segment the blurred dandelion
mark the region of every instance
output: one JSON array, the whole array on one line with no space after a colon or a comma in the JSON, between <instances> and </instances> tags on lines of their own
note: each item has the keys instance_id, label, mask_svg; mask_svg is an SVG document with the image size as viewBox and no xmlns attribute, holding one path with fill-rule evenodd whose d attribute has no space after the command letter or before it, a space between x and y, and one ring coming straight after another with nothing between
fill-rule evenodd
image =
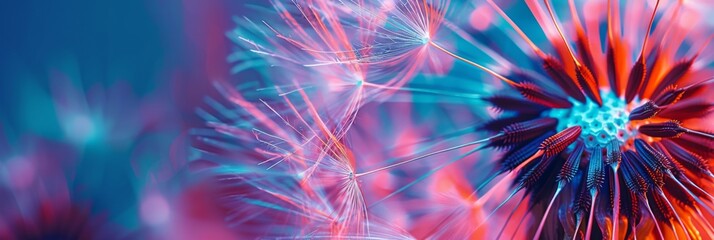
<instances>
[{"instance_id":1,"label":"blurred dandelion","mask_svg":"<svg viewBox=\"0 0 714 240\"><path fill-rule=\"evenodd\" d=\"M320 238L342 237L355 238L370 236L383 236L387 238L405 238L406 233L385 223L377 224L380 220L369 217L363 190L359 183L355 155L342 137L336 135L337 123L323 119L318 109L302 90L298 90L300 96L293 96L271 101L256 100L254 104L230 102L243 108L237 111L230 110L216 100L206 99L213 108L198 111L212 129L193 131L197 137L194 145L198 151L192 164L202 169L209 168L208 174L221 186L216 192L220 205L227 209L226 218L230 225L241 226L238 230L240 236L249 237L268 236L272 237L301 236ZM235 99L230 91L222 91L227 99ZM296 105L306 106L306 112L298 111ZM273 226L281 226L279 230Z\"/></svg>"},{"instance_id":2,"label":"blurred dandelion","mask_svg":"<svg viewBox=\"0 0 714 240\"><path fill-rule=\"evenodd\" d=\"M14 143L8 139L3 138L0 144L0 178L0 195L4 201L0 208L0 238L5 239L91 239L95 238L116 239L123 234L119 226L111 224L104 216L91 212L91 208L87 206L87 202L77 199L69 182L74 172L68 167L76 163L76 153L63 144L44 140L36 137L25 136L20 143Z\"/></svg>"},{"instance_id":3,"label":"blurred dandelion","mask_svg":"<svg viewBox=\"0 0 714 240\"><path fill-rule=\"evenodd\" d=\"M149 194L141 204L134 203L137 197L133 192L143 188L163 188L167 181L158 166L167 165L166 151L156 151L169 148L164 143L173 138L175 124L165 121L173 112L156 99L164 96L158 92L152 97L138 97L127 82L119 81L108 88L97 84L85 91L79 68L66 68L50 71L49 77L48 92L41 87L31 88L21 102L36 104L24 116L39 116L39 127L32 124L14 124L4 121L0 127L0 196L3 200L0 206L0 239L117 239L134 238L167 221L169 213L166 201L156 194ZM136 170L132 176L131 167ZM28 118L30 122L36 119Z\"/></svg>"},{"instance_id":4,"label":"blurred dandelion","mask_svg":"<svg viewBox=\"0 0 714 240\"><path fill-rule=\"evenodd\" d=\"M710 220L714 215L710 185L713 176L707 163L713 156L711 83L714 76L711 59L712 24L700 20L711 11L706 4L681 1L526 1L522 3L488 0L463 7L444 0L342 1L271 1L282 22L237 18L240 27L228 34L241 47L230 58L239 77L247 70L261 71L254 80L244 79L237 85L216 83L225 100L206 99L208 108L197 110L209 128L195 130L193 165L219 186L215 194L226 211L226 220L244 237L405 239L409 238L464 239L536 238L551 239L714 238ZM466 21L450 14L472 12ZM263 13L264 6L246 5ZM472 80L457 77L465 72Z\"/></svg>"}]
</instances>

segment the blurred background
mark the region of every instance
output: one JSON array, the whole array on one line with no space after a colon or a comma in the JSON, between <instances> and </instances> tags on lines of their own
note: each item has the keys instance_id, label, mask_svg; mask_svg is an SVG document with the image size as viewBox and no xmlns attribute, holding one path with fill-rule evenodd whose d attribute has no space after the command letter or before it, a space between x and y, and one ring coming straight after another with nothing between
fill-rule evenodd
<instances>
[{"instance_id":1,"label":"blurred background","mask_svg":"<svg viewBox=\"0 0 714 240\"><path fill-rule=\"evenodd\" d=\"M232 47L224 34L235 26L230 19L240 1L204 0L143 0L97 1L71 0L67 1L1 1L0 6L0 157L0 239L67 236L87 239L164 238L192 238L191 234L182 230L166 231L201 218L213 219L209 209L202 209L197 203L199 194L187 194L177 190L182 180L182 138L188 130L203 123L194 113L204 97L217 94L209 82L229 78L231 69L226 59ZM222 230L195 225L192 232L204 237L219 237ZM177 207L183 204L194 208Z\"/></svg>"}]
</instances>

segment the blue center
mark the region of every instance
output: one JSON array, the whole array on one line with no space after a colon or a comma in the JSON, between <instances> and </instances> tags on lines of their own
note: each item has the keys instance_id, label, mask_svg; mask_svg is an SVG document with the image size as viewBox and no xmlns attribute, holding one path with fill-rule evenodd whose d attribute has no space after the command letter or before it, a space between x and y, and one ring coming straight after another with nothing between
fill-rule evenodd
<instances>
[{"instance_id":1,"label":"blue center","mask_svg":"<svg viewBox=\"0 0 714 240\"><path fill-rule=\"evenodd\" d=\"M619 141L621 145L632 135L632 131L628 126L628 114L627 105L624 99L618 98L615 94L608 90L603 90L602 92L603 107L589 99L584 103L572 99L573 107L569 109L552 109L544 113L546 116L558 119L557 131L560 131L569 127L575 126L579 126L583 129L580 138L585 144L586 148L606 147L608 143L614 140Z\"/></svg>"}]
</instances>

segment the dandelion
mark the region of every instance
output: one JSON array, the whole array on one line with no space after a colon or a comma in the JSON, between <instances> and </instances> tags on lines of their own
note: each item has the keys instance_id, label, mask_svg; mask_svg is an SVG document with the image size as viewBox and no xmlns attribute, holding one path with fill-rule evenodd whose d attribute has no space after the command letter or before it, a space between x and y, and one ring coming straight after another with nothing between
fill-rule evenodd
<instances>
[{"instance_id":1,"label":"dandelion","mask_svg":"<svg viewBox=\"0 0 714 240\"><path fill-rule=\"evenodd\" d=\"M705 77L693 77L690 72L706 72L707 69L693 69L692 64L706 47L709 40L705 41L679 64L666 64L678 61L678 45L667 45L665 41L652 43L647 40L658 35L663 39L671 32L681 30L660 22L657 34L651 32L660 2L655 3L639 45L632 39L624 39L618 27L623 19L618 14L622 10L618 4L606 4L607 13L604 19L587 19L588 22L607 23L607 41L593 44L598 39L588 39L586 31L579 19L577 7L573 1L569 2L576 40L572 41L567 38L550 2L527 1L528 5L547 36L558 53L558 58L547 54L533 43L495 2L487 1L530 46L535 55L534 60L560 89L543 89L527 78L513 79L495 72L456 54L449 55L488 72L513 88L522 98L496 96L488 99L494 106L518 116L531 114L534 108L524 107L533 104L545 107L534 116L517 121L509 118L501 118L493 121L501 125L499 134L490 139L492 145L510 149L501 161L502 167L490 179L502 174L509 173L504 179L514 178L512 192L491 214L496 212L522 190L528 195L533 206L542 206L546 210L531 212L539 220L533 237L560 238L595 237L618 239L644 234L647 225L654 223L658 237L700 237L699 229L711 232L707 218L700 212L701 207L710 211L711 201L699 182L711 176L707 168L690 169L683 164L692 160L684 156L674 157L676 142L684 133L703 142L699 147L688 149L689 157L703 160L711 148L712 134L695 129L708 126L694 123L685 128L678 122L708 115L712 100L702 95L710 81ZM680 114L661 115L660 111L666 108L670 110L683 103L685 91L688 100L701 104L695 114L686 114L687 110L679 109ZM606 45L608 50L605 54L598 54L598 45ZM671 21L677 21L677 11L669 15ZM638 50L629 52L624 46L631 46ZM629 65L631 54L639 56ZM593 226L598 226L601 230L593 232ZM596 63L608 63L602 68ZM433 44L437 48L445 52L450 52ZM672 3L679 9L681 3ZM650 213L645 219L642 213Z\"/></svg>"},{"instance_id":2,"label":"dandelion","mask_svg":"<svg viewBox=\"0 0 714 240\"><path fill-rule=\"evenodd\" d=\"M362 153L347 150L348 133L361 127L355 123L358 109L363 110L372 94L358 95L346 109L350 117L332 117L330 103L315 104L295 79L291 86L305 108L296 108L288 93L279 95L286 105L279 108L260 100L276 118L268 117L248 101L241 100L238 104L259 119L248 123L256 139L250 139L246 131L216 123L208 123L219 133L238 139L267 145L269 150L254 150L270 157L261 164L273 163L263 175L286 174L309 187L299 193L330 192L331 184L338 184L338 198L323 196L309 201L320 206L309 210L314 213L338 213L330 222L343 223L330 232L331 236L370 236L370 205L401 203L393 196L408 193L426 179L444 181L443 171L466 175L472 184L461 185L458 194L459 207L441 210L443 216L435 221L426 221L436 230L414 235L436 238L477 238L486 225L498 227L489 238L508 237L590 239L594 238L623 239L648 237L698 239L714 235L709 219L714 216L713 202L707 184L713 176L708 167L714 136L710 131L711 96L706 96L712 82L711 60L704 57L710 52L711 26L694 21L698 13L684 2L649 1L643 6L615 1L570 1L560 6L549 0L524 2L530 12L541 33L521 28L522 20L514 18L498 1L489 0L474 9L482 13L487 5L506 25L493 20L493 24L508 36L507 41L486 45L471 37L472 33L448 21L449 1L420 1L402 0L375 4L370 1L300 2L294 4L306 20L306 28L280 3L273 3L297 37L290 37L268 26L277 37L289 43L290 50L312 57L290 60L318 71L320 79L331 79L329 73L340 73L337 81L343 81L358 72L376 66L376 73L388 73L378 85L372 83L375 78L362 74L354 86L379 86L382 90L430 93L436 97L435 104L455 96L468 96L468 92L453 91L437 84L430 88L413 88L405 84L420 74L415 70L436 53L443 54L492 76L481 82L505 86L496 94L471 93L482 103L473 103L465 97L463 102L480 109L485 104L495 110L495 119L479 124L477 138L465 133L454 134L460 143L450 145L427 139L432 145L411 153L406 157L367 170L359 160ZM431 167L423 174L377 199L359 183L371 175L400 170L409 171L414 165ZM477 151L502 151L492 172L471 177L466 171L453 171L447 167ZM517 47L525 59L514 60L500 45ZM478 50L496 63L492 64L465 55L470 50ZM442 42L445 35L455 35L459 39L456 50ZM356 27L355 37L348 37L340 27ZM568 10L569 21L559 17L563 7ZM266 183L255 191L271 194ZM266 47L253 44L254 52L265 52ZM292 59L276 51L265 55ZM293 115L299 126L284 117L285 113ZM437 129L437 138L452 139ZM526 220L532 221L526 232L521 228ZM438 163L424 163L437 158L449 159ZM308 59L319 59L314 64L303 64ZM460 49L463 44L476 48ZM435 123L446 120L435 116ZM274 132L260 130L256 124ZM245 150L243 145L229 145Z\"/></svg>"},{"instance_id":3,"label":"dandelion","mask_svg":"<svg viewBox=\"0 0 714 240\"><path fill-rule=\"evenodd\" d=\"M285 223L282 232L266 232L274 229L267 228L247 229L240 234L247 236L274 235L274 237L287 236L323 237L328 236L367 236L371 226L361 190L354 175L355 162L351 151L335 133L335 124L324 120L313 103L302 90L298 90L298 96L285 96L279 100L270 101L258 100L258 104L240 103L245 111L233 112L215 100L208 100L216 111L212 114L205 110L200 110L214 132L196 132L200 154L195 162L207 161L224 162L222 166L211 170L209 175L215 177L222 187L218 192L228 210L227 218L232 224L244 226L254 224L266 227L274 226L283 220L279 217L268 221L261 215L272 214L294 215L297 219ZM246 140L251 139L258 144L252 145L233 145L232 139ZM235 157L255 160L257 162L225 162ZM306 115L296 109L297 102L301 102L308 109ZM238 121L248 116L244 114L255 116L246 122ZM236 99L227 91L222 91L230 99Z\"/></svg>"},{"instance_id":4,"label":"dandelion","mask_svg":"<svg viewBox=\"0 0 714 240\"><path fill-rule=\"evenodd\" d=\"M67 144L50 141L35 136L25 135L20 141L16 142L9 136L4 135L0 144L0 195L3 199L3 203L0 207L0 238L5 239L91 239L95 238L114 239L120 234L126 233L121 227L111 224L107 218L92 212L86 207L87 201L79 200L68 180L75 172L67 169L76 163L77 153Z\"/></svg>"}]
</instances>

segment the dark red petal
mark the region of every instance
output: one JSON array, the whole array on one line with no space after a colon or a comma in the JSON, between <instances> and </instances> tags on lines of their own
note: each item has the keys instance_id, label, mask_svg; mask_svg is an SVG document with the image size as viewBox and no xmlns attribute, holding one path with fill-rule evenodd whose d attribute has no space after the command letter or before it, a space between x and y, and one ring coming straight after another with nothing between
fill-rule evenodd
<instances>
[{"instance_id":1,"label":"dark red petal","mask_svg":"<svg viewBox=\"0 0 714 240\"><path fill-rule=\"evenodd\" d=\"M629 120L642 120L650 118L658 114L662 109L652 101L648 101L642 105L632 110L632 111L629 116Z\"/></svg>"},{"instance_id":2,"label":"dark red petal","mask_svg":"<svg viewBox=\"0 0 714 240\"><path fill-rule=\"evenodd\" d=\"M679 162L682 166L686 167L696 173L706 175L710 173L707 160L698 155L687 150L675 143L671 141L667 140L663 140L661 143L675 160Z\"/></svg>"},{"instance_id":3,"label":"dark red petal","mask_svg":"<svg viewBox=\"0 0 714 240\"><path fill-rule=\"evenodd\" d=\"M585 92L587 96L597 103L600 106L602 106L602 101L598 87L597 82L591 72L587 67L581 65L576 68L576 74L579 84L581 87L583 92Z\"/></svg>"},{"instance_id":4,"label":"dark red petal","mask_svg":"<svg viewBox=\"0 0 714 240\"><path fill-rule=\"evenodd\" d=\"M638 93L644 81L646 73L646 66L643 57L640 57L636 63L632 66L626 87L625 96L626 103L630 103Z\"/></svg>"},{"instance_id":5,"label":"dark red petal","mask_svg":"<svg viewBox=\"0 0 714 240\"><path fill-rule=\"evenodd\" d=\"M653 211L658 218L663 218L671 221L674 217L674 213L673 211L669 206L665 199L660 195L653 192L650 195L650 199L656 204L649 204L654 208Z\"/></svg>"},{"instance_id":6,"label":"dark red petal","mask_svg":"<svg viewBox=\"0 0 714 240\"><path fill-rule=\"evenodd\" d=\"M573 106L571 102L565 99L544 91L541 88L534 84L529 82L522 82L514 85L515 88L526 98L534 102L548 107L555 108L570 108Z\"/></svg>"},{"instance_id":7,"label":"dark red petal","mask_svg":"<svg viewBox=\"0 0 714 240\"><path fill-rule=\"evenodd\" d=\"M506 117L502 117L486 121L485 123L478 127L478 129L497 133L507 126L515 123L534 119L539 117L539 115L527 114L518 114L518 115Z\"/></svg>"},{"instance_id":8,"label":"dark red petal","mask_svg":"<svg viewBox=\"0 0 714 240\"><path fill-rule=\"evenodd\" d=\"M523 98L515 96L499 95L495 95L483 99L490 102L493 107L500 110L511 111L515 111L521 113L539 113L546 109L543 105L537 104L533 102Z\"/></svg>"},{"instance_id":9,"label":"dark red petal","mask_svg":"<svg viewBox=\"0 0 714 240\"><path fill-rule=\"evenodd\" d=\"M680 187L679 187L677 182L676 182L671 178L666 178L665 181L665 188L667 192L667 195L672 197L685 206L694 206L696 203L693 197L684 190Z\"/></svg>"},{"instance_id":10,"label":"dark red petal","mask_svg":"<svg viewBox=\"0 0 714 240\"><path fill-rule=\"evenodd\" d=\"M657 97L654 101L658 106L664 106L675 103L680 100L686 91L686 89L684 88L678 88L673 85L667 87L664 92Z\"/></svg>"},{"instance_id":11,"label":"dark red petal","mask_svg":"<svg viewBox=\"0 0 714 240\"><path fill-rule=\"evenodd\" d=\"M668 122L654 123L643 125L639 127L639 132L652 137L670 138L674 137L678 137L682 134L686 132L686 130L680 126L679 122L675 121L666 121Z\"/></svg>"},{"instance_id":12,"label":"dark red petal","mask_svg":"<svg viewBox=\"0 0 714 240\"><path fill-rule=\"evenodd\" d=\"M543 59L543 67L544 69L555 83L558 85L570 96L581 102L585 102L585 97L581 91L577 83L569 76L560 62L551 56L548 56Z\"/></svg>"},{"instance_id":13,"label":"dark red petal","mask_svg":"<svg viewBox=\"0 0 714 240\"><path fill-rule=\"evenodd\" d=\"M655 70L655 66L659 66L659 65L663 58L660 57L661 48L658 44L655 48L648 52L648 56L646 60L646 76L639 93L641 97L646 94L647 86L654 84L654 82L659 80L658 76L652 74L653 70Z\"/></svg>"},{"instance_id":14,"label":"dark red petal","mask_svg":"<svg viewBox=\"0 0 714 240\"><path fill-rule=\"evenodd\" d=\"M620 81L621 83L620 75L618 74L619 68L616 62L617 54L618 54L615 50L611 42L608 46L606 55L607 69L609 84L614 93L618 96L621 96Z\"/></svg>"},{"instance_id":15,"label":"dark red petal","mask_svg":"<svg viewBox=\"0 0 714 240\"><path fill-rule=\"evenodd\" d=\"M544 140L540 145L540 149L544 151L544 157L551 157L556 155L563 151L567 147L578 139L580 135L582 130L580 126L574 126L565 129L558 133Z\"/></svg>"},{"instance_id":16,"label":"dark red petal","mask_svg":"<svg viewBox=\"0 0 714 240\"><path fill-rule=\"evenodd\" d=\"M635 139L635 148L639 156L641 156L644 161L650 168L663 170L666 169L671 169L671 161L668 159L660 152L654 148L642 139Z\"/></svg>"},{"instance_id":17,"label":"dark red petal","mask_svg":"<svg viewBox=\"0 0 714 240\"><path fill-rule=\"evenodd\" d=\"M673 156L672 156L664 145L660 142L653 142L652 145L656 151L657 151L662 154L662 155L666 160L668 163L670 167L670 171L677 177L682 176L683 172L683 168L681 164L678 163L680 162L675 161Z\"/></svg>"},{"instance_id":18,"label":"dark red petal","mask_svg":"<svg viewBox=\"0 0 714 240\"><path fill-rule=\"evenodd\" d=\"M524 145L519 148L516 148L506 153L502 159L501 166L501 172L505 172L510 171L514 169L538 151L538 149L542 141L546 139L546 133L538 138Z\"/></svg>"},{"instance_id":19,"label":"dark red petal","mask_svg":"<svg viewBox=\"0 0 714 240\"><path fill-rule=\"evenodd\" d=\"M692 152L696 153L701 156L708 159L714 158L714 141L695 135L689 134L685 134L680 137L672 139L671 140L679 145Z\"/></svg>"},{"instance_id":20,"label":"dark red petal","mask_svg":"<svg viewBox=\"0 0 714 240\"><path fill-rule=\"evenodd\" d=\"M675 64L663 78L655 89L653 95L656 99L663 91L667 87L676 83L690 70L694 60L696 60L692 57L691 59L684 61Z\"/></svg>"},{"instance_id":21,"label":"dark red petal","mask_svg":"<svg viewBox=\"0 0 714 240\"><path fill-rule=\"evenodd\" d=\"M541 135L554 128L558 121L554 118L541 118L528 121L515 123L507 126L502 130L502 134L500 138L496 138L491 142L497 145L506 145L521 142L532 139Z\"/></svg>"},{"instance_id":22,"label":"dark red petal","mask_svg":"<svg viewBox=\"0 0 714 240\"><path fill-rule=\"evenodd\" d=\"M579 32L577 35L577 39L576 44L578 48L578 52L583 63L588 69L596 69L595 61L593 57L591 49L589 46L587 38L584 34L580 34L583 32ZM591 71L593 78L593 79L597 80L598 78L596 74L596 72ZM597 81L596 84L597 86Z\"/></svg>"},{"instance_id":23,"label":"dark red petal","mask_svg":"<svg viewBox=\"0 0 714 240\"><path fill-rule=\"evenodd\" d=\"M663 109L658 115L658 116L666 118L681 120L696 118L701 118L711 113L714 109L714 105L710 102L706 102L696 98L684 100L678 102Z\"/></svg>"},{"instance_id":24,"label":"dark red petal","mask_svg":"<svg viewBox=\"0 0 714 240\"><path fill-rule=\"evenodd\" d=\"M539 161L535 162L533 166L524 173L520 175L516 183L520 184L522 187L529 188L533 187L536 184L541 182L540 180L542 175L550 165L552 161L553 157L547 157Z\"/></svg>"}]
</instances>

